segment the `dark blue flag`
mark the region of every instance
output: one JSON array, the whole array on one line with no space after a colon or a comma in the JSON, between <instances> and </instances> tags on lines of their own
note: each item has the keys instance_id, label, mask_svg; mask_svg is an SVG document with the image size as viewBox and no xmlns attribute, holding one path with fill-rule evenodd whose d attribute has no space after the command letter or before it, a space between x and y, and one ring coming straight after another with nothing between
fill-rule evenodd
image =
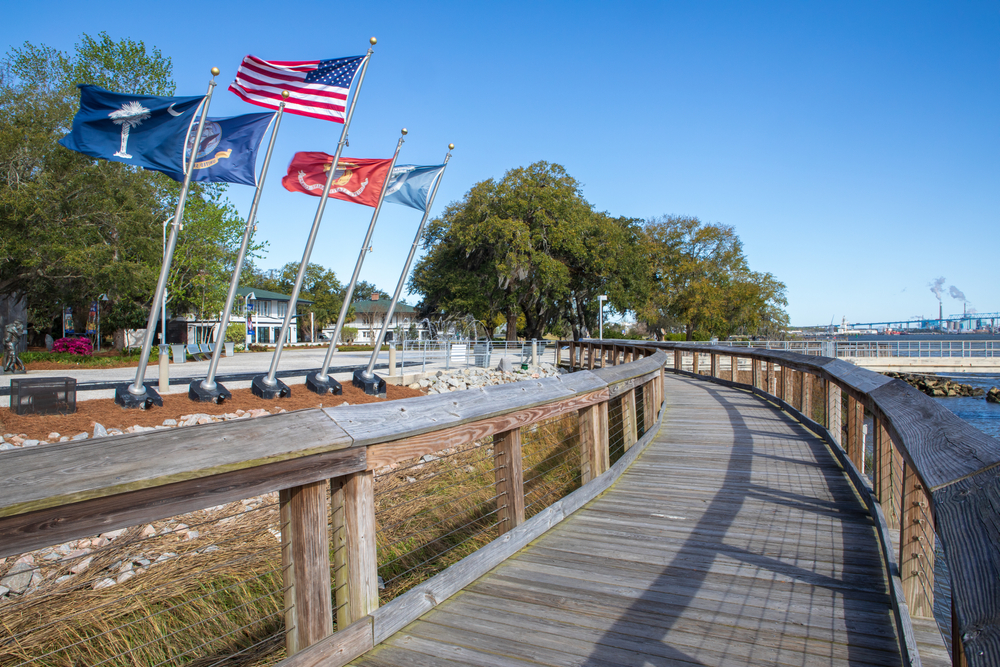
<instances>
[{"instance_id":1,"label":"dark blue flag","mask_svg":"<svg viewBox=\"0 0 1000 667\"><path fill-rule=\"evenodd\" d=\"M182 171L184 141L193 118L204 97L167 97L117 94L91 85L80 85L80 109L74 117L71 133L58 142L65 147L90 156L160 171Z\"/></svg>"},{"instance_id":2,"label":"dark blue flag","mask_svg":"<svg viewBox=\"0 0 1000 667\"><path fill-rule=\"evenodd\" d=\"M257 113L225 118L207 118L204 128L192 175L192 181L233 183L253 186L257 184L255 166L258 148L274 113ZM185 159L190 160L198 124L196 120L191 127L185 151ZM163 171L179 183L184 180L184 172L180 170Z\"/></svg>"}]
</instances>

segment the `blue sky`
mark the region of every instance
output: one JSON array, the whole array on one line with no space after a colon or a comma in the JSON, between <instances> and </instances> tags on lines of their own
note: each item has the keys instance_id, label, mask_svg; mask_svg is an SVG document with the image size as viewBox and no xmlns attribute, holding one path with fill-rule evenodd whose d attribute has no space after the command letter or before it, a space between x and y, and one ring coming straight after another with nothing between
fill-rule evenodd
<instances>
[{"instance_id":1,"label":"blue sky","mask_svg":"<svg viewBox=\"0 0 1000 667\"><path fill-rule=\"evenodd\" d=\"M450 141L457 145L432 213L463 196L474 183L539 160L562 164L583 186L583 193L596 209L623 216L690 215L736 228L753 269L770 272L786 283L792 324L826 324L833 318L859 322L935 315L939 307L927 284L939 276L962 291L979 312L1000 311L1000 281L997 276L1000 204L1000 2L505 2L345 3L182 2L134 5L56 1L6 6L2 34L6 49L27 41L71 51L83 33L141 40L172 58L178 95L203 94L213 65L222 69L211 115L226 115L258 111L225 90L244 54L279 60L330 58L364 53L371 35L379 38L350 131L349 157L390 157L401 127L409 130L400 163L440 163ZM335 151L341 125L286 115L261 202L259 235L271 244L263 268L300 260L317 201L282 189L279 178L296 150ZM349 279L372 210L332 200L311 259ZM419 220L419 211L386 205L361 278L393 290ZM245 214L253 189L234 185L229 197ZM945 295L944 312L962 312L962 303Z\"/></svg>"}]
</instances>

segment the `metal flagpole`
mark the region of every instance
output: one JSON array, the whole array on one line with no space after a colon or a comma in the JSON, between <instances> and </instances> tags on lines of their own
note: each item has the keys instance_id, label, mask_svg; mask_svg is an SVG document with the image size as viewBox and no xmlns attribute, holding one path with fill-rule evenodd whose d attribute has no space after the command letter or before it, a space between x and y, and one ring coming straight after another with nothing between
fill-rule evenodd
<instances>
[{"instance_id":1,"label":"metal flagpole","mask_svg":"<svg viewBox=\"0 0 1000 667\"><path fill-rule=\"evenodd\" d=\"M306 379L306 385L309 390L319 394L331 393L337 396L343 392L340 383L329 377L328 370L351 303L351 299L366 255L368 251L373 233L398 155L408 130L403 128L394 153L375 208L350 282L347 288L331 342L326 353L321 371L309 373Z\"/></svg>"},{"instance_id":2,"label":"metal flagpole","mask_svg":"<svg viewBox=\"0 0 1000 667\"><path fill-rule=\"evenodd\" d=\"M366 371L355 371L353 379L354 386L361 388L369 395L377 395L384 398L386 393L386 386L384 380L374 375L373 371L380 348L383 341L409 271L410 266L414 257L439 186L444 174L445 169L450 159L454 144L449 144L449 151L446 155L441 172L438 175L430 194L424 214L419 226L380 332L377 337Z\"/></svg>"},{"instance_id":3,"label":"metal flagpole","mask_svg":"<svg viewBox=\"0 0 1000 667\"><path fill-rule=\"evenodd\" d=\"M336 177L337 168L342 151L347 142L348 131L373 50L370 46L364 60L358 80L358 84L350 104L340 139L338 144L304 251L303 257L291 295L272 359L268 374L254 377L251 386L252 393L260 398L270 399L283 397L290 394L290 388L276 379L277 369L286 336L296 309L298 297L309 261L332 185ZM374 46L377 40L372 36L369 43Z\"/></svg>"},{"instance_id":4,"label":"metal flagpole","mask_svg":"<svg viewBox=\"0 0 1000 667\"><path fill-rule=\"evenodd\" d=\"M194 155L186 168L185 178L182 185L169 239L148 320L144 336L142 351L134 384L116 386L115 402L127 408L147 408L154 404L162 407L162 399L156 391L144 385L144 377L151 349L151 345L164 295L172 258L177 242L180 224L195 162ZM201 109L201 117L193 145L197 148L200 144L214 88L216 84L214 77L220 73L220 69L214 66L211 70L213 77L209 84L207 93Z\"/></svg>"},{"instance_id":5,"label":"metal flagpole","mask_svg":"<svg viewBox=\"0 0 1000 667\"><path fill-rule=\"evenodd\" d=\"M219 326L220 332L213 351L206 378L202 381L194 380L189 387L189 399L204 402L210 401L218 403L231 398L231 393L222 385L215 382L215 378L227 329L251 235L255 226L256 214L286 102L289 95L288 91L282 91L282 99L274 118L274 125L265 156L257 186L248 217L245 230Z\"/></svg>"}]
</instances>

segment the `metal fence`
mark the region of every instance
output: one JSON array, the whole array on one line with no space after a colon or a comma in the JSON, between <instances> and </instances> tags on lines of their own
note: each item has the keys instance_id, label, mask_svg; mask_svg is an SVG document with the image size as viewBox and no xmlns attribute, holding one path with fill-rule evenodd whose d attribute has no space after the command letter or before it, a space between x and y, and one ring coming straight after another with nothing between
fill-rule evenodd
<instances>
[{"instance_id":1,"label":"metal fence","mask_svg":"<svg viewBox=\"0 0 1000 667\"><path fill-rule=\"evenodd\" d=\"M404 372L424 372L431 369L451 370L465 368L495 368L506 357L515 368L524 364L535 365L532 361L533 349L538 362L554 364L556 359L556 342L542 340L522 342L492 341L465 341L407 340L400 343L396 357Z\"/></svg>"},{"instance_id":2,"label":"metal fence","mask_svg":"<svg viewBox=\"0 0 1000 667\"><path fill-rule=\"evenodd\" d=\"M866 357L931 358L993 358L1000 357L1000 341L988 340L939 340L855 341L793 341L719 341L719 345L790 351L808 355L844 358Z\"/></svg>"}]
</instances>

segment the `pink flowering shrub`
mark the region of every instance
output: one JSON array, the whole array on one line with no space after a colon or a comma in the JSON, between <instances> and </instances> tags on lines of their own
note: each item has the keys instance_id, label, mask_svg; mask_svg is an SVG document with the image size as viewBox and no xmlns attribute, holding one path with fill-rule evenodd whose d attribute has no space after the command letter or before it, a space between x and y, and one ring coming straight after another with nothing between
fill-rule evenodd
<instances>
[{"instance_id":1,"label":"pink flowering shrub","mask_svg":"<svg viewBox=\"0 0 1000 667\"><path fill-rule=\"evenodd\" d=\"M53 343L52 352L67 352L74 355L91 356L93 351L92 343L87 337L65 337L57 340Z\"/></svg>"}]
</instances>

